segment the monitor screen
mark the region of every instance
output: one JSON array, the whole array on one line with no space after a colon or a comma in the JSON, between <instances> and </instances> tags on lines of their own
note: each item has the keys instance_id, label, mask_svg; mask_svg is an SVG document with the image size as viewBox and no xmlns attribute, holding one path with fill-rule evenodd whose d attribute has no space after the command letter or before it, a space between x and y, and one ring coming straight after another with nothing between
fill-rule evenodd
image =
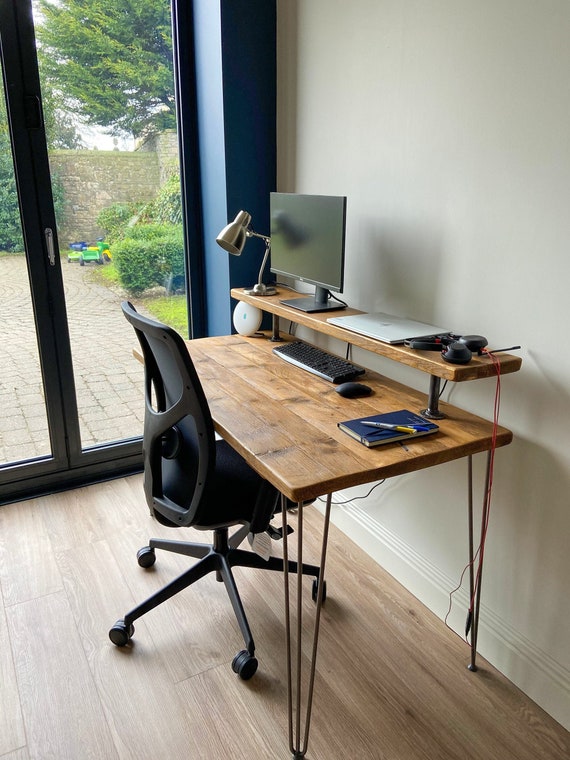
<instances>
[{"instance_id":1,"label":"monitor screen","mask_svg":"<svg viewBox=\"0 0 570 760\"><path fill-rule=\"evenodd\" d=\"M270 193L271 272L290 277L316 286L315 297L297 298L281 302L304 311L324 311L345 308L343 303L330 299L330 291L341 292L343 287L345 243L346 197L293 194L285 193Z\"/></svg>"}]
</instances>

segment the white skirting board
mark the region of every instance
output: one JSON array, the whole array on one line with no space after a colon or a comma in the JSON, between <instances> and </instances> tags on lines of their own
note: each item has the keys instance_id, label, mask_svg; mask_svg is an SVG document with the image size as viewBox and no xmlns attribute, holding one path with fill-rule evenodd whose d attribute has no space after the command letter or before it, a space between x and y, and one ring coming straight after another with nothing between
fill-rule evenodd
<instances>
[{"instance_id":1,"label":"white skirting board","mask_svg":"<svg viewBox=\"0 0 570 760\"><path fill-rule=\"evenodd\" d=\"M570 671L518 632L497 614L484 605L484 580L478 638L478 653L494 666L543 709L568 730L570 730ZM360 507L350 503L348 495L338 491L333 497L333 502L344 502L342 506L332 506L331 521L434 613L443 619L448 609L450 592L457 584L457 579L446 576L432 563L378 522ZM454 595L453 611L448 620L449 625L456 631L461 631L465 623L465 612L467 608L467 593L462 589ZM315 506L322 511L322 501L317 501ZM466 646L466 663L468 660L468 651Z\"/></svg>"}]
</instances>

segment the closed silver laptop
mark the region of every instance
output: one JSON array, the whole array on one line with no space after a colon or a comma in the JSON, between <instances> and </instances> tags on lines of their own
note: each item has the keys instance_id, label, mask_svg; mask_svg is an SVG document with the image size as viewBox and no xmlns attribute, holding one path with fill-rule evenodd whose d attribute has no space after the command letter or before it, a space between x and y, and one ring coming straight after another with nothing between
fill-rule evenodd
<instances>
[{"instance_id":1,"label":"closed silver laptop","mask_svg":"<svg viewBox=\"0 0 570 760\"><path fill-rule=\"evenodd\" d=\"M327 322L359 334L373 338L386 343L395 344L402 343L411 338L427 336L450 332L445 328L380 312L327 318Z\"/></svg>"}]
</instances>

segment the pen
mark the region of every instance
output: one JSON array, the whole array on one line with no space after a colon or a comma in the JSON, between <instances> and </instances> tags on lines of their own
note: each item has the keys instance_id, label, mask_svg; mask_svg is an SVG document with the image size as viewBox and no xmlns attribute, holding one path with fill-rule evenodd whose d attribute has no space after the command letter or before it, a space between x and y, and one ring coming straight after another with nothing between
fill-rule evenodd
<instances>
[{"instance_id":1,"label":"pen","mask_svg":"<svg viewBox=\"0 0 570 760\"><path fill-rule=\"evenodd\" d=\"M415 427L393 424L370 421L362 421L361 424L372 427L414 434L420 431L426 430L427 428L423 426L419 426Z\"/></svg>"}]
</instances>

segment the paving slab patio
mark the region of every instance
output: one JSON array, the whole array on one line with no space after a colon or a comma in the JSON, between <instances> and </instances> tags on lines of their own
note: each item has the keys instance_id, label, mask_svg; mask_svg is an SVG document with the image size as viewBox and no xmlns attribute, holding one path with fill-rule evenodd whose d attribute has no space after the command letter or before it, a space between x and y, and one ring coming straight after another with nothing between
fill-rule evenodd
<instances>
[{"instance_id":1,"label":"paving slab patio","mask_svg":"<svg viewBox=\"0 0 570 760\"><path fill-rule=\"evenodd\" d=\"M83 448L111 441L141 435L144 411L142 366L131 356L136 337L121 313L120 303L124 295L97 282L93 276L93 264L82 267L63 258L62 266ZM26 263L24 255L0 256L0 313L3 324L11 326L3 331L0 357L0 465L33 457L47 455L51 452L32 305Z\"/></svg>"}]
</instances>

